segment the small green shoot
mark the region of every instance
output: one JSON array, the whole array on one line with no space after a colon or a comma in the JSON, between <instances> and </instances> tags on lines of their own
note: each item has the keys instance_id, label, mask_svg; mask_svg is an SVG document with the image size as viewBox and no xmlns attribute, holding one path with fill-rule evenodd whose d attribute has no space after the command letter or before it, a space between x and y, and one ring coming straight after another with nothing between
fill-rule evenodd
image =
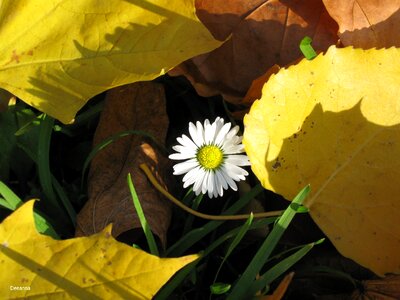
<instances>
[{"instance_id":1,"label":"small green shoot","mask_svg":"<svg viewBox=\"0 0 400 300\"><path fill-rule=\"evenodd\" d=\"M307 60L311 60L315 58L317 55L311 44L312 43L312 39L310 37L306 36L307 37L304 37L300 43L300 49L304 56Z\"/></svg>"},{"instance_id":2,"label":"small green shoot","mask_svg":"<svg viewBox=\"0 0 400 300\"><path fill-rule=\"evenodd\" d=\"M211 295L212 294L217 295L221 295L226 293L230 290L231 286L230 284L222 283L215 283L210 286Z\"/></svg>"}]
</instances>

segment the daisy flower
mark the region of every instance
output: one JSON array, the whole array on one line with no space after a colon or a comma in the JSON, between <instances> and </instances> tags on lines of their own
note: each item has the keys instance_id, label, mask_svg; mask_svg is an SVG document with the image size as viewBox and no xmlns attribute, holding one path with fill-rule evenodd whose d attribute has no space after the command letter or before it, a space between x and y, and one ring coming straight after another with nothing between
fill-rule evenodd
<instances>
[{"instance_id":1,"label":"daisy flower","mask_svg":"<svg viewBox=\"0 0 400 300\"><path fill-rule=\"evenodd\" d=\"M203 126L198 120L196 125L190 122L189 127L190 138L185 135L177 138L179 145L172 147L177 153L172 154L168 157L173 160L184 160L184 162L177 163L174 167L174 175L180 175L185 174L183 178L184 188L193 184L193 190L196 195L208 193L210 198L224 195L222 190L227 190L228 186L236 191L237 187L236 181L244 180L249 173L241 167L250 165L247 155L243 154L244 148L241 143L242 137L237 135L240 126L236 126L231 129L231 123L224 123L223 118L217 117L212 124L206 119Z\"/></svg>"}]
</instances>

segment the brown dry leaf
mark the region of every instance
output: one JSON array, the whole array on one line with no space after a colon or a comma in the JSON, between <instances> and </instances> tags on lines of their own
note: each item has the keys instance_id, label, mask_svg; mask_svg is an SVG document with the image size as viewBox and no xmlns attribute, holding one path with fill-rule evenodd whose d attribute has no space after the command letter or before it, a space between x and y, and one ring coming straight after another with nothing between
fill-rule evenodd
<instances>
[{"instance_id":1,"label":"brown dry leaf","mask_svg":"<svg viewBox=\"0 0 400 300\"><path fill-rule=\"evenodd\" d=\"M356 300L373 300L371 299L380 300L393 300L400 299L400 275L390 275L382 279L372 280L367 280L362 282L362 286L363 286L362 290L357 290L352 293L351 299Z\"/></svg>"},{"instance_id":2,"label":"brown dry leaf","mask_svg":"<svg viewBox=\"0 0 400 300\"><path fill-rule=\"evenodd\" d=\"M337 43L337 24L328 14L321 0L310 0L306 2L298 0L275 0L269 1L252 0L248 1L230 0L198 0L196 3L197 13L200 19L217 38L222 39L227 38L232 33L231 38L224 43L221 47L207 54L198 56L181 64L169 73L173 75L185 75L192 83L200 95L207 96L222 94L226 101L236 104L240 104L253 80L261 76L271 67L276 64L285 65L302 56L298 46L303 36L311 36L313 40L313 47L318 51L326 50L330 45Z\"/></svg>"},{"instance_id":3,"label":"brown dry leaf","mask_svg":"<svg viewBox=\"0 0 400 300\"><path fill-rule=\"evenodd\" d=\"M162 183L162 172L168 168L168 160L142 136L136 135L129 135L113 142L97 154L92 162L88 180L89 184L88 189L89 200L79 214L77 220L76 236L89 235L99 232L109 223L113 223L112 235L116 237L129 230L142 227L137 216L127 184L127 174L131 173L133 182L136 189L147 220L152 230L160 239L164 246L166 242L166 233L171 217L170 206L152 186L139 168L140 163L146 163L154 172L155 168L159 173L158 180ZM107 94L106 102L94 139L94 146L112 135L128 130L142 130L153 136L157 141L164 142L168 125L164 91L162 85L151 82L141 82L120 87L110 90Z\"/></svg>"},{"instance_id":4,"label":"brown dry leaf","mask_svg":"<svg viewBox=\"0 0 400 300\"><path fill-rule=\"evenodd\" d=\"M294 274L294 272L291 272L285 276L280 283L273 293L274 294L264 296L258 299L261 300L281 300L284 296L293 278Z\"/></svg>"},{"instance_id":5,"label":"brown dry leaf","mask_svg":"<svg viewBox=\"0 0 400 300\"><path fill-rule=\"evenodd\" d=\"M400 27L400 0L323 0L327 10L332 17L339 24L339 36L343 45L350 46L350 45L366 49L374 47L381 47L400 46L400 36L397 31Z\"/></svg>"}]
</instances>

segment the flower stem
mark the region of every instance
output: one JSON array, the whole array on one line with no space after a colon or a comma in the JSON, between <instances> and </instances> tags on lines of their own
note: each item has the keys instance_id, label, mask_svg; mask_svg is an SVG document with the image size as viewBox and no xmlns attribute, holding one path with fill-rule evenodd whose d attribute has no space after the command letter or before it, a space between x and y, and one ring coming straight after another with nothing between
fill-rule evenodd
<instances>
[{"instance_id":1,"label":"flower stem","mask_svg":"<svg viewBox=\"0 0 400 300\"><path fill-rule=\"evenodd\" d=\"M202 213L194 210L184 204L172 195L161 186L152 173L146 164L141 164L140 167L155 188L173 203L185 211L197 217L209 220L223 220L221 221L230 220L243 220L249 218L250 214L230 215L211 215ZM283 209L278 211L273 211L253 214L253 218L263 218L282 215Z\"/></svg>"}]
</instances>

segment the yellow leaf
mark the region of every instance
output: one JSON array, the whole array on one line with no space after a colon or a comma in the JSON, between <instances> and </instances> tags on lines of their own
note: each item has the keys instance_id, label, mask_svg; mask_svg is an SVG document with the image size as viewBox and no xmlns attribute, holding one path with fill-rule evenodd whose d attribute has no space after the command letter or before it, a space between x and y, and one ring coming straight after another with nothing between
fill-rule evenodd
<instances>
[{"instance_id":1,"label":"yellow leaf","mask_svg":"<svg viewBox=\"0 0 400 300\"><path fill-rule=\"evenodd\" d=\"M310 209L310 215L343 255L349 257L380 275L388 272L399 273L400 269L400 126L400 48L363 50L350 48L338 49L332 46L325 55L321 55L311 61L305 60L287 69L282 69L264 85L262 98L255 102L245 120L244 144L254 172L265 187L282 195L287 199L292 199L300 189L310 183L312 192L304 204Z\"/></svg>"},{"instance_id":2,"label":"yellow leaf","mask_svg":"<svg viewBox=\"0 0 400 300\"><path fill-rule=\"evenodd\" d=\"M193 0L172 1L164 0L109 0L105 1L83 0L79 1L65 0L5 0L0 2L0 40L2 41L0 55L0 87L7 90L31 105L66 123L71 121L79 109L93 96L113 87L137 81L151 80L164 73L181 62L196 55L213 50L220 45L196 17Z\"/></svg>"},{"instance_id":3,"label":"yellow leaf","mask_svg":"<svg viewBox=\"0 0 400 300\"><path fill-rule=\"evenodd\" d=\"M111 237L111 225L102 232L93 236L59 241L40 234L36 231L33 218L33 201L29 201L7 218L0 226L0 281L2 285L0 292L0 298L5 299L23 298L27 297L87 299L151 299L175 272L199 257L194 255L177 258L160 258L118 242Z\"/></svg>"}]
</instances>

